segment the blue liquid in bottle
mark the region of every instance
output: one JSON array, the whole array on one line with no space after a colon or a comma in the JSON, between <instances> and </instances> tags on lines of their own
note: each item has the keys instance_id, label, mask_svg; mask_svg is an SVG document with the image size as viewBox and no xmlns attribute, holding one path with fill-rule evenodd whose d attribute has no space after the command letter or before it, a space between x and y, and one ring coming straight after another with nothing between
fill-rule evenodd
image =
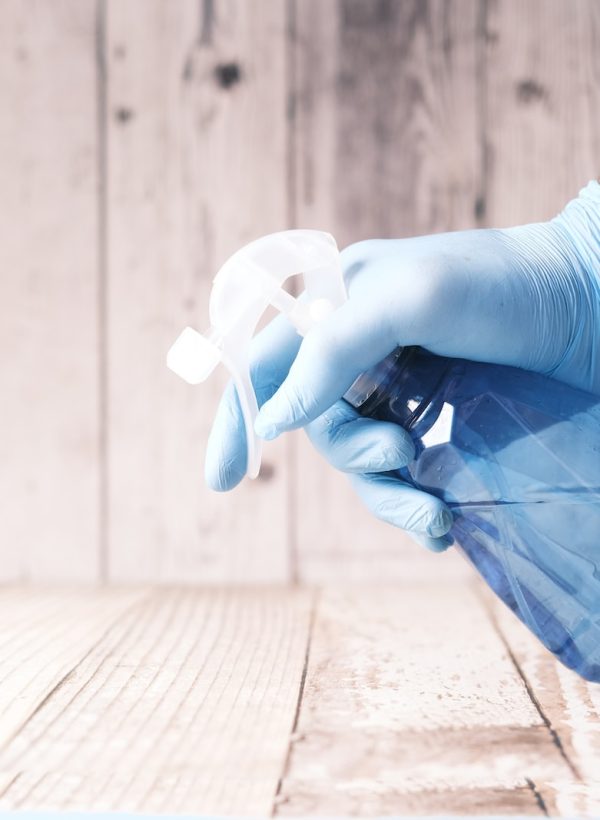
<instances>
[{"instance_id":1,"label":"blue liquid in bottle","mask_svg":"<svg viewBox=\"0 0 600 820\"><path fill-rule=\"evenodd\" d=\"M358 379L346 396L362 415L398 423L410 432L416 444L417 458L399 475L415 486L443 499L453 512L452 538L493 590L554 655L589 681L600 681L600 398L546 377L510 367L439 357L414 347L399 349Z\"/></svg>"}]
</instances>

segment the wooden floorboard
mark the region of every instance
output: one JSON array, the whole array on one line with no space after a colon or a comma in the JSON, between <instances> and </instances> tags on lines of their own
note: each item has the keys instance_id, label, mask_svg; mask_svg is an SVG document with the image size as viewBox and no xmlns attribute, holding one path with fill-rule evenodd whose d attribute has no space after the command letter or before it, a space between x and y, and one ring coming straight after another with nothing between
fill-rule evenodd
<instances>
[{"instance_id":1,"label":"wooden floorboard","mask_svg":"<svg viewBox=\"0 0 600 820\"><path fill-rule=\"evenodd\" d=\"M144 596L144 592L139 590L106 589L97 591L66 589L38 589L33 593L17 588L0 591L0 749L4 748L48 698L60 687L77 666L103 637L114 623Z\"/></svg>"},{"instance_id":2,"label":"wooden floorboard","mask_svg":"<svg viewBox=\"0 0 600 820\"><path fill-rule=\"evenodd\" d=\"M123 614L38 707L0 757L0 770L9 780L0 802L0 809L42 809L268 815L286 757L290 732L294 721L307 644L311 593L281 589L249 589L204 591L175 589L157 591ZM61 634L54 643L63 644L67 639Z\"/></svg>"},{"instance_id":3,"label":"wooden floorboard","mask_svg":"<svg viewBox=\"0 0 600 820\"><path fill-rule=\"evenodd\" d=\"M289 442L284 438L265 447L265 467L260 481L242 483L233 494L212 493L202 479L206 442L228 371L222 367L199 389L192 389L165 367L165 355L185 325L208 328L209 296L215 274L233 251L259 236L288 227L287 199L286 36L286 2L231 0L224 4L189 0L106 0L105 41L107 81L106 120L106 278L107 411L110 433L107 438L108 576L110 581L129 582L277 583L290 579L289 533L290 529ZM218 80L224 65L240 75L229 88Z\"/></svg>"},{"instance_id":4,"label":"wooden floorboard","mask_svg":"<svg viewBox=\"0 0 600 820\"><path fill-rule=\"evenodd\" d=\"M600 694L554 661L505 610L469 581L411 582L389 586L327 588L317 592L283 587L120 589L4 589L0 591L0 811L101 811L230 816L509 815L598 816L600 805Z\"/></svg>"},{"instance_id":5,"label":"wooden floorboard","mask_svg":"<svg viewBox=\"0 0 600 820\"><path fill-rule=\"evenodd\" d=\"M300 718L277 808L279 814L387 815L447 813L532 814L554 810L555 790L544 793L537 784L571 782L573 776L479 599L467 585L431 584L324 592L317 608Z\"/></svg>"},{"instance_id":6,"label":"wooden floorboard","mask_svg":"<svg viewBox=\"0 0 600 820\"><path fill-rule=\"evenodd\" d=\"M600 815L600 690L598 684L586 682L573 672L555 661L553 657L505 607L486 593L485 598L491 608L498 631L508 645L521 673L558 745L571 763L573 771L572 783L548 784L548 788L555 790L557 812L566 816L583 815Z\"/></svg>"}]
</instances>

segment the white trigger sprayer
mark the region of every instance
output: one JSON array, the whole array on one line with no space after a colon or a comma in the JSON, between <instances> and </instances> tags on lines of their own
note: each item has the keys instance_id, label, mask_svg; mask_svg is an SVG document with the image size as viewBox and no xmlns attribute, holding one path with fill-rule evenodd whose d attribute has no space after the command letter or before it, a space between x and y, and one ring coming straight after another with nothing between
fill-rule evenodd
<instances>
[{"instance_id":1,"label":"white trigger sprayer","mask_svg":"<svg viewBox=\"0 0 600 820\"><path fill-rule=\"evenodd\" d=\"M205 336L187 326L168 352L167 366L190 384L198 384L207 379L219 362L223 362L232 375L243 414L248 448L247 476L257 478L261 461L261 442L254 432L254 423L258 410L249 370L249 346L257 325L264 312L270 304L286 315L300 335L304 335L316 324L325 318L347 299L337 246L333 237L327 233L313 230L291 230L265 236L243 247L227 260L215 277L209 303L210 331ZM284 281L294 274L303 274L306 295L301 302L282 288Z\"/></svg>"}]
</instances>

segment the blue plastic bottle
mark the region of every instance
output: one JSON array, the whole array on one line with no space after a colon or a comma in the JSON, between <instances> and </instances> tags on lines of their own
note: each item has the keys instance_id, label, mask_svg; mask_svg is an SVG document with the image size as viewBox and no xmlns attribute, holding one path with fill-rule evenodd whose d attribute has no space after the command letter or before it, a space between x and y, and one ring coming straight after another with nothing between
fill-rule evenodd
<instances>
[{"instance_id":1,"label":"blue plastic bottle","mask_svg":"<svg viewBox=\"0 0 600 820\"><path fill-rule=\"evenodd\" d=\"M358 379L345 397L364 415L401 424L412 434L417 450L416 459L400 474L404 480L443 499L455 515L451 536L493 590L556 657L590 681L600 681L600 399L547 377L509 367L438 357L414 347L399 349Z\"/></svg>"}]
</instances>

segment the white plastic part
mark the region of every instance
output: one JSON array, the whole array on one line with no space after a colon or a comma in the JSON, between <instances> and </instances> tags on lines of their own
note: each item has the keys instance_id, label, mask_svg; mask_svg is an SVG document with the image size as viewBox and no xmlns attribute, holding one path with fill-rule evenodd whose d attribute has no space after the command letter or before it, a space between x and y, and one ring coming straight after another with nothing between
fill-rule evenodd
<instances>
[{"instance_id":1,"label":"white plastic part","mask_svg":"<svg viewBox=\"0 0 600 820\"><path fill-rule=\"evenodd\" d=\"M190 327L186 327L168 352L167 359L167 364L170 369L190 384L196 385L206 380L216 366L221 360L222 352L221 346L214 339L206 338Z\"/></svg>"},{"instance_id":2,"label":"white plastic part","mask_svg":"<svg viewBox=\"0 0 600 820\"><path fill-rule=\"evenodd\" d=\"M304 335L316 324L326 318L347 299L336 241L330 234L312 230L293 230L268 235L247 245L235 253L223 266L215 277L209 303L210 330L206 337L189 327L184 330L168 352L167 366L190 384L199 384L207 378L219 362L223 362L233 377L244 418L248 450L247 475L252 479L258 475L261 459L261 442L254 432L254 423L258 410L249 370L249 345L262 315L270 304L286 315L300 334ZM282 288L289 276L303 274L305 295L301 302Z\"/></svg>"}]
</instances>

